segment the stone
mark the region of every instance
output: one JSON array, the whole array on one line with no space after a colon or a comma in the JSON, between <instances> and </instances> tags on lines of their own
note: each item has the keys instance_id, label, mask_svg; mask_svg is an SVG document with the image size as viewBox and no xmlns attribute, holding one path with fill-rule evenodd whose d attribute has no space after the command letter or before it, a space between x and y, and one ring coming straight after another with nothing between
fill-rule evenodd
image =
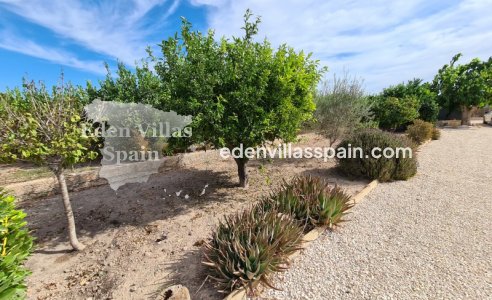
<instances>
[{"instance_id":1,"label":"stone","mask_svg":"<svg viewBox=\"0 0 492 300\"><path fill-rule=\"evenodd\" d=\"M165 300L191 300L190 296L189 291L185 286L181 285L174 285L164 290L159 298Z\"/></svg>"}]
</instances>

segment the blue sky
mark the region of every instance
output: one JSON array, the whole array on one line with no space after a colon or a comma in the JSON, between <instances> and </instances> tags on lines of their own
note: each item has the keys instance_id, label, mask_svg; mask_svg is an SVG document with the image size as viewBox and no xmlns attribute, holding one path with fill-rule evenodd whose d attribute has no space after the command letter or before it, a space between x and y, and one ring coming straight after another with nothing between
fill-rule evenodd
<instances>
[{"instance_id":1,"label":"blue sky","mask_svg":"<svg viewBox=\"0 0 492 300\"><path fill-rule=\"evenodd\" d=\"M23 76L33 80L42 80L51 85L57 83L61 70L65 75L65 79L77 84L85 84L86 80L95 82L105 76L103 61L114 67L118 59L130 66L146 56L145 49L148 45L154 47L179 29L181 15L185 17L199 30L215 29L219 36L241 35L242 15L248 7L261 16L260 37L267 37L275 45L286 43L298 49L313 52L314 57L329 68L328 79L335 73L340 74L345 70L364 79L368 92L376 92L386 86L418 77L430 80L439 68L450 60L455 53L462 52L466 61L476 56L485 59L492 55L492 0L437 1L427 0L366 1L362 0L335 1L321 0L126 0L116 1L76 0L0 0L0 90L19 86Z\"/></svg>"}]
</instances>

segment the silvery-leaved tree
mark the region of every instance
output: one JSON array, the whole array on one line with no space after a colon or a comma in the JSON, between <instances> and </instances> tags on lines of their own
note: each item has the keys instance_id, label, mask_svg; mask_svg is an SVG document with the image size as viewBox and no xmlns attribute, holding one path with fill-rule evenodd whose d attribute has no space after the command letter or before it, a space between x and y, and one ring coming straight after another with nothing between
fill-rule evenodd
<instances>
[{"instance_id":1,"label":"silvery-leaved tree","mask_svg":"<svg viewBox=\"0 0 492 300\"><path fill-rule=\"evenodd\" d=\"M228 39L224 37L218 41L211 30L206 34L192 30L191 24L183 19L181 33L161 43L162 57L151 56L155 63L155 69L163 84L161 95L167 95L162 100L162 109L171 109L182 115L193 115L193 135L187 142L203 142L211 144L217 148L225 147L232 149L241 145L244 149L261 145L279 138L286 142L294 140L302 123L311 118L315 108L313 97L318 82L324 69L318 68L318 61L311 59L311 55L298 52L286 45L282 45L275 50L267 40L260 42L254 41L258 32L259 18L250 23L252 13L248 10L245 15L244 36ZM248 187L247 163L248 157L235 158L241 187Z\"/></svg>"},{"instance_id":2,"label":"silvery-leaved tree","mask_svg":"<svg viewBox=\"0 0 492 300\"><path fill-rule=\"evenodd\" d=\"M25 83L22 91L18 90L8 91L0 97L0 161L7 162L26 161L46 166L53 172L57 179L62 197L68 224L69 241L74 250L81 250L85 247L77 240L75 221L70 201L64 172L65 168L97 156L96 152L90 150L94 139L83 134L82 127L85 122L82 117L84 112L83 107L87 100L85 90L64 84L55 87L50 91L42 84L38 87L33 83ZM89 129L93 123L87 123Z\"/></svg>"},{"instance_id":3,"label":"silvery-leaved tree","mask_svg":"<svg viewBox=\"0 0 492 300\"><path fill-rule=\"evenodd\" d=\"M446 108L450 111L457 109L461 109L462 115L462 125L471 125L471 117L474 108L481 107L492 104L492 57L485 61L481 61L479 58L472 59L469 63L460 65L455 64L463 54L459 53L453 57L449 65L447 64L440 69L434 79L432 87L436 92L438 101L441 106Z\"/></svg>"},{"instance_id":4,"label":"silvery-leaved tree","mask_svg":"<svg viewBox=\"0 0 492 300\"><path fill-rule=\"evenodd\" d=\"M323 88L317 93L315 98L316 108L314 115L316 119L316 126L320 133L328 138L330 147L345 137L362 128L373 126L372 120L373 118L369 101L365 94L362 80L356 77L352 77L346 72L341 76L333 75L333 80L326 82Z\"/></svg>"}]
</instances>

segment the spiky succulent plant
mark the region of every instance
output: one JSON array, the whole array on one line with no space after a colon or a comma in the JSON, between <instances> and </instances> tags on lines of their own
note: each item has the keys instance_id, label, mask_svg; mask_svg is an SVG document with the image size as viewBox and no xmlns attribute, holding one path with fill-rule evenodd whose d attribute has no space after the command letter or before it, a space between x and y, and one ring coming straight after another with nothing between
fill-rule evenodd
<instances>
[{"instance_id":1,"label":"spiky succulent plant","mask_svg":"<svg viewBox=\"0 0 492 300\"><path fill-rule=\"evenodd\" d=\"M288 255L299 249L301 245L302 233L302 228L291 216L280 214L275 210L270 210L258 205L243 212L227 217L221 222L209 241L205 245L204 264L208 266L212 277L217 283L222 292L228 292L241 287L254 291L258 284L263 284L273 288L269 278L272 273L285 270L288 263Z\"/></svg>"},{"instance_id":2,"label":"spiky succulent plant","mask_svg":"<svg viewBox=\"0 0 492 300\"><path fill-rule=\"evenodd\" d=\"M325 181L317 177L304 176L295 178L289 183L285 182L280 189L261 202L263 206L271 209L275 209L283 213L290 215L304 224L306 230L310 230L315 226L325 225L334 226L343 221L343 217L352 206L351 197L338 187L332 187Z\"/></svg>"}]
</instances>

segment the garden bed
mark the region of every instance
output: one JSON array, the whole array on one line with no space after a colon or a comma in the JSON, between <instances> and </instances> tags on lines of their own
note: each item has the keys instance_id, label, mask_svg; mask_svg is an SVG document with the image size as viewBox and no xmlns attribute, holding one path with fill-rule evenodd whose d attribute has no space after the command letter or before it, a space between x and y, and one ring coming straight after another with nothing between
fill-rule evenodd
<instances>
[{"instance_id":1,"label":"garden bed","mask_svg":"<svg viewBox=\"0 0 492 300\"><path fill-rule=\"evenodd\" d=\"M237 188L237 169L232 159L222 160L215 151L188 154L178 168L155 174L144 184L128 184L115 192L107 185L72 193L72 200L81 241L89 247L81 253L72 253L66 239L64 214L61 200L56 197L21 202L28 215L29 225L37 239L37 249L26 265L34 272L28 279L30 299L107 299L148 299L158 295L166 287L178 283L187 286L193 299L222 299L225 295L217 293L210 283L202 284L206 277L202 263L201 246L222 216L238 211L280 185L284 179L288 180L296 175L315 175L340 185L353 195L362 189L369 181L351 181L337 174L334 160L294 159L252 160L249 166L250 186L248 190ZM314 133L300 136L299 146L327 146L327 141Z\"/></svg>"}]
</instances>

